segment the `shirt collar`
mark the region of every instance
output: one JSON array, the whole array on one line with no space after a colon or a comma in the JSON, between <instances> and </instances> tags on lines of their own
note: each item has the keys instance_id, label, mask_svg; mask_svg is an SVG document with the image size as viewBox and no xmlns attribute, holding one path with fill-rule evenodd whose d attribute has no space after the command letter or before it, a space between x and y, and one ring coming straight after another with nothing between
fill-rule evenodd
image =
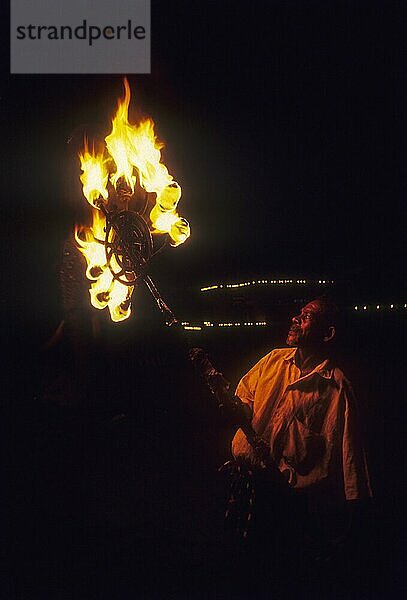
<instances>
[{"instance_id":1,"label":"shirt collar","mask_svg":"<svg viewBox=\"0 0 407 600\"><path fill-rule=\"evenodd\" d=\"M300 379L307 378L315 373L322 377L326 379L332 379L333 377L334 368L329 364L329 360L327 358L318 365L309 373ZM295 365L295 355L298 348L293 348L287 355L284 359L284 361L289 363Z\"/></svg>"},{"instance_id":2,"label":"shirt collar","mask_svg":"<svg viewBox=\"0 0 407 600\"><path fill-rule=\"evenodd\" d=\"M294 363L294 357L296 352L296 348L292 348L285 358L283 359L284 361Z\"/></svg>"}]
</instances>

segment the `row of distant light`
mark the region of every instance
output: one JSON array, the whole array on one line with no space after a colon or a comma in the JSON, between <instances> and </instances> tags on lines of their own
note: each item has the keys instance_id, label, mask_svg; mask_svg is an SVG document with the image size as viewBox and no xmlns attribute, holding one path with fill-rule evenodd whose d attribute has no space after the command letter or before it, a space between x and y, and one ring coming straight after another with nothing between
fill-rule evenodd
<instances>
[{"instance_id":1,"label":"row of distant light","mask_svg":"<svg viewBox=\"0 0 407 600\"><path fill-rule=\"evenodd\" d=\"M209 321L204 321L203 324L206 327L215 327L213 326L222 327L262 327L267 326L267 321L249 322L231 322L219 323L215 324ZM188 322L182 322L182 325L185 330L193 330L198 331L202 330L202 327L197 325L192 325Z\"/></svg>"},{"instance_id":2,"label":"row of distant light","mask_svg":"<svg viewBox=\"0 0 407 600\"><path fill-rule=\"evenodd\" d=\"M262 327L267 326L267 321L247 322L236 322L214 323L210 321L204 321L203 323L204 327ZM355 311L365 311L376 308L376 310L395 309L402 305L393 304L387 305L388 304L376 305L355 305L354 308ZM204 328L199 325L192 325L187 321L182 322L182 326L184 330L200 331ZM407 302L402 306L407 309Z\"/></svg>"},{"instance_id":3,"label":"row of distant light","mask_svg":"<svg viewBox=\"0 0 407 600\"><path fill-rule=\"evenodd\" d=\"M378 310L385 309L395 309L400 308L398 307L402 305L394 304L378 304L376 305L355 305L354 308L355 311L362 310L367 310L374 309ZM406 303L402 306L407 309L407 303Z\"/></svg>"},{"instance_id":4,"label":"row of distant light","mask_svg":"<svg viewBox=\"0 0 407 600\"><path fill-rule=\"evenodd\" d=\"M299 279L295 280L291 279L277 279L271 280L263 279L261 280L254 280L245 282L229 284L217 284L209 286L204 287L200 289L201 292L225 288L236 288L249 286L253 285L274 284L302 284L313 283L313 281L304 279ZM318 280L318 284L331 284L335 282L332 280Z\"/></svg>"}]
</instances>

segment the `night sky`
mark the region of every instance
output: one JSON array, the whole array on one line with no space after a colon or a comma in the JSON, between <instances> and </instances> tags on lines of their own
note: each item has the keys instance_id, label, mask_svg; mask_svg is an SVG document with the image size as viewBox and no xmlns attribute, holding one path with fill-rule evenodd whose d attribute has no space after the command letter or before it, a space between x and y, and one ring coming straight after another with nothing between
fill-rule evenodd
<instances>
[{"instance_id":1,"label":"night sky","mask_svg":"<svg viewBox=\"0 0 407 600\"><path fill-rule=\"evenodd\" d=\"M363 288L364 296L403 298L404 168L402 153L405 129L404 109L406 102L402 37L406 18L406 4L394 2L220 2L195 6L187 2L152 4L152 75L128 75L132 93L130 116L150 115L155 121L157 136L167 144L162 158L184 191L178 211L191 222L192 236L185 246L169 250L155 267L155 278L165 286L199 286L222 279L230 282L252 275L313 276L332 277ZM3 212L17 269L26 273L30 301L57 313L53 297L61 247L82 208L75 146L84 129L107 128L123 90L122 75L65 76L5 75L6 129L12 143L12 159L6 172L7 202L3 201ZM27 296L14 301L26 307Z\"/></svg>"}]
</instances>

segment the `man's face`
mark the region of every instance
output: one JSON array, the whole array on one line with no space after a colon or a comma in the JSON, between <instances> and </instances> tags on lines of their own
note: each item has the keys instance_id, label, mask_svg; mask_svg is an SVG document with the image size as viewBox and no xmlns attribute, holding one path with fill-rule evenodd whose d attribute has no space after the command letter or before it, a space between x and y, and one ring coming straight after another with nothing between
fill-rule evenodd
<instances>
[{"instance_id":1,"label":"man's face","mask_svg":"<svg viewBox=\"0 0 407 600\"><path fill-rule=\"evenodd\" d=\"M298 347L304 347L319 344L323 341L324 333L324 323L323 314L320 302L317 300L313 300L303 307L298 315L293 317L286 341L289 346Z\"/></svg>"}]
</instances>

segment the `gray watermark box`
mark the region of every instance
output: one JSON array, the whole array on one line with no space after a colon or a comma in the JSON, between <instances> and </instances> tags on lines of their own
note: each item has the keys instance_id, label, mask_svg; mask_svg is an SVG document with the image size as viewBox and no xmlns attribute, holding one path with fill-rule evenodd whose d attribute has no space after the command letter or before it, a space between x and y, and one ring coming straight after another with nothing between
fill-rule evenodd
<instances>
[{"instance_id":1,"label":"gray watermark box","mask_svg":"<svg viewBox=\"0 0 407 600\"><path fill-rule=\"evenodd\" d=\"M68 0L11 0L10 63L10 72L17 74L121 74L150 73L150 54L151 42L150 19L150 0Z\"/></svg>"}]
</instances>

